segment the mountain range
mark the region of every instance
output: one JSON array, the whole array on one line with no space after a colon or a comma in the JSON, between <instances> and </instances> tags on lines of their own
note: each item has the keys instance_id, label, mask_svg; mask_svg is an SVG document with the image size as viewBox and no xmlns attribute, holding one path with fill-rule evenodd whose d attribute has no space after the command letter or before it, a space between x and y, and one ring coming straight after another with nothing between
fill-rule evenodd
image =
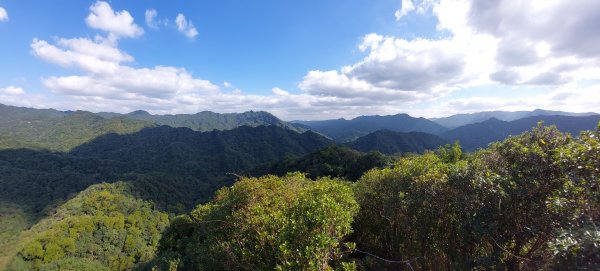
<instances>
[{"instance_id":1,"label":"mountain range","mask_svg":"<svg viewBox=\"0 0 600 271\"><path fill-rule=\"evenodd\" d=\"M458 141L464 149L471 151L485 147L490 143L503 140L509 136L517 135L529 130L537 125L537 123L542 122L546 125L555 125L560 131L570 133L577 136L581 131L588 130L595 130L600 120L600 115L592 115L590 116L533 116L511 121L504 121L494 118L481 122L462 126L446 132L440 135L444 139L451 142Z\"/></svg>"},{"instance_id":2,"label":"mountain range","mask_svg":"<svg viewBox=\"0 0 600 271\"><path fill-rule=\"evenodd\" d=\"M215 130L228 130L243 126L249 126L254 127L262 125L269 125L283 128L298 132L306 131L306 129L281 120L269 113L262 111L251 111L240 113L223 113L223 114L206 111L191 114L159 115L154 115L142 110L138 110L127 114L110 113L106 112L97 113L102 117L110 119L117 117L145 121L158 125L165 125L173 127L186 127L196 131L205 132Z\"/></svg>"},{"instance_id":3,"label":"mountain range","mask_svg":"<svg viewBox=\"0 0 600 271\"><path fill-rule=\"evenodd\" d=\"M385 129L397 132L423 132L433 134L441 134L449 129L425 118L416 118L412 117L407 114L396 114L398 115L378 116L380 115L370 116L362 116L350 120L342 119L315 121L294 121L294 123L299 123L310 129L323 134L338 142L342 143L351 141L375 131Z\"/></svg>"},{"instance_id":4,"label":"mountain range","mask_svg":"<svg viewBox=\"0 0 600 271\"><path fill-rule=\"evenodd\" d=\"M451 129L470 124L482 122L493 118L504 121L511 121L528 117L541 116L586 116L597 115L597 113L590 112L586 113L576 113L559 111L555 111L539 109L536 109L532 111L516 111L512 112L508 111L488 111L466 114L456 114L451 116L440 118L431 118L429 119L447 128Z\"/></svg>"},{"instance_id":5,"label":"mountain range","mask_svg":"<svg viewBox=\"0 0 600 271\"><path fill-rule=\"evenodd\" d=\"M200 112L196 114L154 115L144 111L135 111L127 114L26 108L0 105L0 230L0 269L18 252L31 234L27 229L63 229L63 218L84 223L95 207L91 205L81 206L86 202L102 205L105 190L123 199L115 206L116 214L136 217L136 213L125 205L132 204L147 212L162 216L185 213L198 204L206 202L213 198L217 189L233 184L241 175L259 176L268 174L285 175L290 172L301 171L311 178L327 176L356 181L372 168L390 168L396 154L421 153L458 141L468 152L484 147L493 142L529 130L542 120L546 125L555 125L562 131L577 134L580 130L594 130L600 121L600 115L581 116L563 112L558 115L545 115L549 111L536 111L540 114L508 121L492 118L450 129L434 121L402 114L387 116L364 116L349 120L285 122L266 112L227 113ZM90 240L103 245L102 236L92 235ZM156 240L157 236L151 234L146 237ZM71 214L70 208L81 208Z\"/></svg>"}]
</instances>

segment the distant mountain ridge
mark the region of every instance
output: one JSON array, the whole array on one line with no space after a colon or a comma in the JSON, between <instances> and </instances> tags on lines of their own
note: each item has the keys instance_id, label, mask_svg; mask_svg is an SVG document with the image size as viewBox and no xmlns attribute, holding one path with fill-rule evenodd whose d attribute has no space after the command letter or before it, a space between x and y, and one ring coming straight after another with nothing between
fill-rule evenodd
<instances>
[{"instance_id":1,"label":"distant mountain ridge","mask_svg":"<svg viewBox=\"0 0 600 271\"><path fill-rule=\"evenodd\" d=\"M576 113L560 111L555 111L539 109L536 109L532 111L488 111L466 114L458 114L446 117L438 118L431 118L429 119L447 128L451 129L470 124L482 122L494 118L504 121L511 121L528 117L537 116L585 116L598 115L598 113L589 112L583 113Z\"/></svg>"},{"instance_id":2,"label":"distant mountain ridge","mask_svg":"<svg viewBox=\"0 0 600 271\"><path fill-rule=\"evenodd\" d=\"M107 112L95 113L84 111L61 111L53 109L37 109L4 105L0 104L0 149L15 148L22 148L45 149L56 151L67 151L96 137L110 133L124 134L136 132L143 128L164 125L175 127L185 127L196 131L205 132L216 130L231 130L243 126L255 127L265 125L277 127L300 133L308 130L304 128L281 120L268 112L260 111L250 111L242 113L229 113L223 114L206 111L193 114L161 115L152 115L145 111L140 110L125 114Z\"/></svg>"},{"instance_id":3,"label":"distant mountain ridge","mask_svg":"<svg viewBox=\"0 0 600 271\"><path fill-rule=\"evenodd\" d=\"M355 150L363 152L377 151L387 155L391 154L406 153L410 152L415 153L422 153L426 150L434 150L443 145L447 144L447 141L435 135L421 132L415 132L403 133L386 130L380 130L346 143L345 145Z\"/></svg>"},{"instance_id":4,"label":"distant mountain ridge","mask_svg":"<svg viewBox=\"0 0 600 271\"><path fill-rule=\"evenodd\" d=\"M217 113L208 111L204 111L193 114L154 115L142 110L138 110L127 114L110 113L104 112L98 114L107 118L121 117L126 118L146 121L151 122L157 125L165 125L173 127L186 127L196 131L205 132L215 130L230 130L242 126L249 126L254 127L264 125L270 125L298 132L304 132L306 129L281 120L268 112L262 111L249 111L241 113Z\"/></svg>"},{"instance_id":5,"label":"distant mountain ridge","mask_svg":"<svg viewBox=\"0 0 600 271\"><path fill-rule=\"evenodd\" d=\"M306 126L315 131L325 135L331 138L337 142L348 142L373 132L384 129L397 132L423 132L433 134L439 134L448 130L448 129L432 121L422 118L414 118L407 114L381 116L377 115L373 116L362 116L349 120L341 119L317 121L294 121L294 123L298 123Z\"/></svg>"},{"instance_id":6,"label":"distant mountain ridge","mask_svg":"<svg viewBox=\"0 0 600 271\"><path fill-rule=\"evenodd\" d=\"M600 120L600 115L594 115L590 116L582 116L578 117L570 116L534 116L512 121L504 121L494 118L481 122L462 126L444 133L439 136L450 142L458 141L465 150L471 151L485 147L490 143L502 140L511 135L518 135L536 126L538 122L543 121L545 126L556 125L560 131L578 135L580 131L589 130L595 130Z\"/></svg>"},{"instance_id":7,"label":"distant mountain ridge","mask_svg":"<svg viewBox=\"0 0 600 271\"><path fill-rule=\"evenodd\" d=\"M57 151L68 151L77 146L104 134L113 133L123 134L136 132L146 127L153 127L152 123L144 121L118 117L110 119L103 118L93 113L84 111L66 112L50 109L33 109L0 105L0 149L13 148L22 148L45 149Z\"/></svg>"}]
</instances>

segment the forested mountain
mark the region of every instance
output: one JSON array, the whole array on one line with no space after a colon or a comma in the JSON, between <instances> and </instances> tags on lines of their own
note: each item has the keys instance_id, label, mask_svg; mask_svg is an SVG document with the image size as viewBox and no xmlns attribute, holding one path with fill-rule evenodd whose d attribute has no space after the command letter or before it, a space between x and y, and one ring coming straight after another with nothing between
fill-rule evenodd
<instances>
[{"instance_id":1,"label":"forested mountain","mask_svg":"<svg viewBox=\"0 0 600 271\"><path fill-rule=\"evenodd\" d=\"M213 201L196 207L192 212L174 219L161 240L156 259L148 266L160 270L336 270L413 270L579 270L595 269L600 259L596 224L600 218L600 207L596 185L600 148L597 131L573 139L552 128L539 126L531 131L506 140L474 155L464 155L458 145L445 146L434 152L397 158L393 167L368 171L354 184L327 179L309 180L300 174L290 174L280 177L243 178L232 186L220 190Z\"/></svg>"},{"instance_id":2,"label":"forested mountain","mask_svg":"<svg viewBox=\"0 0 600 271\"><path fill-rule=\"evenodd\" d=\"M67 151L79 145L89 141L101 135L112 133L126 134L138 131L145 127L150 127L154 125L144 121L123 118L119 117L110 119L106 119L92 113L83 111L65 112L49 109L32 109L0 105L0 149L13 148L22 148L45 149L59 151Z\"/></svg>"},{"instance_id":3,"label":"forested mountain","mask_svg":"<svg viewBox=\"0 0 600 271\"><path fill-rule=\"evenodd\" d=\"M38 109L0 105L0 149L13 148L21 148L44 149L58 151L67 151L99 136L111 133L125 134L139 131L143 128L159 125L165 125L173 127L187 127L196 131L229 130L242 126L249 126L254 127L264 125L274 126L298 132L303 132L307 130L300 125L296 125L282 121L269 113L261 111L256 112L252 111L241 113L232 113L222 114L206 111L193 114L161 115L152 115L144 111L135 111L128 114L122 114L105 112L101 113L94 113L83 111L60 111L52 109Z\"/></svg>"},{"instance_id":4,"label":"forested mountain","mask_svg":"<svg viewBox=\"0 0 600 271\"><path fill-rule=\"evenodd\" d=\"M530 129L540 121L543 121L545 125L555 125L563 132L567 132L576 135L585 130L594 130L600 119L600 115L578 117L566 116L539 116L529 117L508 122L493 118L485 121L456 128L440 135L441 137L450 142L459 141L463 148L470 151L480 148L486 147L490 143L497 141L501 141L511 135L518 135Z\"/></svg>"},{"instance_id":5,"label":"forested mountain","mask_svg":"<svg viewBox=\"0 0 600 271\"><path fill-rule=\"evenodd\" d=\"M385 129L398 132L422 132L434 134L440 134L448 129L425 118L415 118L405 114L396 114L398 115L378 116L362 116L349 120L341 119L318 121L296 121L296 122L309 127L315 131L323 134L331 138L337 142L348 142L378 130Z\"/></svg>"},{"instance_id":6,"label":"forested mountain","mask_svg":"<svg viewBox=\"0 0 600 271\"><path fill-rule=\"evenodd\" d=\"M429 119L443 126L451 129L470 124L482 122L494 118L504 121L510 121L535 116L585 116L597 115L599 114L590 112L586 113L577 113L537 109L532 111L516 111L512 112L508 111L488 111L466 114L458 114L447 117L439 118L431 118Z\"/></svg>"},{"instance_id":7,"label":"forested mountain","mask_svg":"<svg viewBox=\"0 0 600 271\"><path fill-rule=\"evenodd\" d=\"M378 152L361 153L343 146L336 145L332 145L298 158L288 157L276 162L260 166L248 171L249 175L258 177L270 174L283 176L290 172L299 172L306 173L308 178L315 179L321 177L338 177L355 182L365 172L374 168L388 166L393 159Z\"/></svg>"},{"instance_id":8,"label":"forested mountain","mask_svg":"<svg viewBox=\"0 0 600 271\"><path fill-rule=\"evenodd\" d=\"M225 270L255 269L338 270L434 269L442 262L447 269L515 270L591 269L600 261L596 226L600 219L597 185L600 152L599 131L585 133L573 139L552 128L540 126L530 131L540 121L576 135L582 130L596 130L600 116L573 117L551 116L530 117L509 122L493 119L444 132L444 140L434 135L420 132L375 131L342 147L312 130L302 133L276 126L243 126L223 131L198 132L188 128L176 128L114 114L102 116L87 112L40 111L21 108L0 107L16 114L15 119L0 116L3 132L0 141L7 148L0 151L0 268L8 266L10 270ZM340 130L362 134L361 124L369 129L408 120L405 127L427 127L431 123L401 115L336 122ZM465 155L459 145L446 145L458 139L468 151L500 139L490 148ZM427 149L435 150L420 155L386 156L380 153L422 152ZM380 259L407 259L400 262L387 262ZM362 153L348 147L378 152ZM38 145L25 145L25 139ZM386 120L371 126L379 118Z\"/></svg>"},{"instance_id":9,"label":"forested mountain","mask_svg":"<svg viewBox=\"0 0 600 271\"><path fill-rule=\"evenodd\" d=\"M226 177L226 172L238 173L266 163L290 156L300 156L331 144L326 138L309 131L302 134L272 126L242 127L232 130L201 133L185 128L160 127L146 128L136 133L124 135L112 134L105 135L74 149L69 153L57 153L19 149L0 151L0 201L16 203L36 212L40 211L54 201L63 199L72 193L78 192L93 183L121 180L134 181L142 186L141 190L157 188L163 188L174 193L158 201L163 203L186 202L186 206L192 206L210 196L213 190L225 184L224 180L234 180L233 176Z\"/></svg>"},{"instance_id":10,"label":"forested mountain","mask_svg":"<svg viewBox=\"0 0 600 271\"><path fill-rule=\"evenodd\" d=\"M9 270L130 270L141 266L154 258L156 247L163 231L169 224L168 214L157 210L152 203L137 198L132 186L125 183L120 182L111 184L98 184L91 186L58 208L54 213L37 224L27 232L27 237L23 239L23 247L18 255L11 259Z\"/></svg>"},{"instance_id":11,"label":"forested mountain","mask_svg":"<svg viewBox=\"0 0 600 271\"><path fill-rule=\"evenodd\" d=\"M416 153L422 153L426 150L434 150L448 143L447 141L435 135L426 133L418 132L401 133L388 130L379 130L345 144L347 146L353 149L363 152L377 151L385 154Z\"/></svg>"},{"instance_id":12,"label":"forested mountain","mask_svg":"<svg viewBox=\"0 0 600 271\"><path fill-rule=\"evenodd\" d=\"M225 113L223 114L205 111L194 114L158 115L153 115L145 111L139 110L126 114L104 113L98 113L101 115L109 118L116 117L122 117L126 118L146 121L154 123L158 125L165 125L173 127L186 127L196 131L229 130L242 126L249 126L254 127L264 125L270 125L292 130L298 132L307 131L301 127L283 121L268 112L260 111L250 111L242 113Z\"/></svg>"}]
</instances>

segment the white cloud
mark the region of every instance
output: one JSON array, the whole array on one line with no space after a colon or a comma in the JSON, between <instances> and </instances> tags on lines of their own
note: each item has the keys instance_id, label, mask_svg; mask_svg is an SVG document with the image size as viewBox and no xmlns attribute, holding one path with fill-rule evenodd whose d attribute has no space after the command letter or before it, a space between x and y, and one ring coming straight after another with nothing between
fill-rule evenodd
<instances>
[{"instance_id":1,"label":"white cloud","mask_svg":"<svg viewBox=\"0 0 600 271\"><path fill-rule=\"evenodd\" d=\"M9 87L1 88L0 89L0 95L9 96L14 96L21 95L25 94L25 92L22 88L13 86L7 86Z\"/></svg>"},{"instance_id":2,"label":"white cloud","mask_svg":"<svg viewBox=\"0 0 600 271\"><path fill-rule=\"evenodd\" d=\"M123 37L128 37L132 38L140 36L144 33L143 29L134 23L134 19L127 10L115 12L107 2L101 1L96 1L90 8L90 13L85 20L89 27L105 31L116 38Z\"/></svg>"},{"instance_id":3,"label":"white cloud","mask_svg":"<svg viewBox=\"0 0 600 271\"><path fill-rule=\"evenodd\" d=\"M9 20L8 14L6 10L2 7L0 7L0 22L5 22Z\"/></svg>"},{"instance_id":4,"label":"white cloud","mask_svg":"<svg viewBox=\"0 0 600 271\"><path fill-rule=\"evenodd\" d=\"M600 84L596 84L589 86L562 86L542 94L520 97L511 98L489 97L478 97L478 96L466 98L453 99L443 103L437 109L444 115L460 113L468 113L485 111L500 110L514 111L525 110L530 110L536 108L559 110L571 112L590 112L597 111L600 107Z\"/></svg>"},{"instance_id":5,"label":"white cloud","mask_svg":"<svg viewBox=\"0 0 600 271\"><path fill-rule=\"evenodd\" d=\"M309 71L298 87L306 93L312 95L373 100L394 100L401 104L409 105L417 102L434 100L462 89L492 85L536 85L557 86L570 84L585 80L600 80L600 47L591 45L600 43L595 25L600 25L600 1L582 0L577 5L567 1L525 1L425 0L421 1L402 1L402 8L396 12L397 20L411 12L422 14L429 12L438 19L437 30L449 32L449 37L430 39L426 38L406 39L372 33L365 36L358 48L367 55L361 60L337 70L323 71L317 70Z\"/></svg>"},{"instance_id":6,"label":"white cloud","mask_svg":"<svg viewBox=\"0 0 600 271\"><path fill-rule=\"evenodd\" d=\"M57 64L63 67L76 67L92 73L115 73L119 68L120 62L132 62L133 58L107 42L96 42L85 38L65 39L62 38L57 41L58 47L43 40L35 39L31 42L32 53L36 56L48 62Z\"/></svg>"},{"instance_id":7,"label":"white cloud","mask_svg":"<svg viewBox=\"0 0 600 271\"><path fill-rule=\"evenodd\" d=\"M198 34L198 32L195 27L191 21L192 20L186 20L186 18L182 13L178 14L175 20L175 22L179 31L184 34L189 38L195 38Z\"/></svg>"},{"instance_id":8,"label":"white cloud","mask_svg":"<svg viewBox=\"0 0 600 271\"><path fill-rule=\"evenodd\" d=\"M153 29L157 29L159 28L159 24L156 20L156 18L158 14L156 10L154 9L149 9L145 11L145 21L147 26Z\"/></svg>"},{"instance_id":9,"label":"white cloud","mask_svg":"<svg viewBox=\"0 0 600 271\"><path fill-rule=\"evenodd\" d=\"M226 82L217 85L181 67L158 66L152 67L133 67L134 58L119 48L110 35L117 35L115 31L91 26L109 32L109 37L64 39L59 38L54 42L34 39L31 45L33 55L47 62L77 70L75 74L64 76L50 76L43 78L43 83L57 98L40 97L27 93L9 96L5 93L0 94L0 100L22 105L24 101L56 108L127 112L142 108L158 114L173 113L192 113L205 110L220 112L237 112L249 110L267 110L285 119L319 119L405 112L418 116L439 116L456 113L489 110L523 110L539 108L573 111L600 111L600 84L585 85L580 82L594 82L600 78L600 55L591 44L597 44L598 35L594 35L594 24L586 25L578 22L595 22L600 16L596 16L595 2L581 0L581 7L568 7L561 1L534 1L530 4L522 1L485 1L490 5L500 6L491 10L483 2L466 0L411 1L413 7L410 12L418 14L430 13L438 19L437 29L449 34L440 39L416 38L411 40L374 33L365 35L357 48L365 55L360 60L335 70L309 70L297 86L300 92L274 87L269 94L259 95L245 93ZM454 94L475 87L483 89L491 85L500 92L518 88L513 99L504 93L494 96L493 91L487 91L485 96L453 98ZM191 22L180 13L175 21L178 29L191 38L198 34ZM527 95L531 85L546 90L543 94ZM472 12L486 14L489 21L481 20ZM127 11L115 12L109 9L114 16L130 15ZM568 40L577 33L581 44ZM155 23L156 15L150 12L149 17ZM549 21L566 21L562 26ZM557 31L546 31L551 24ZM521 25L517 22L527 22L532 25ZM135 25L132 17L129 25Z\"/></svg>"},{"instance_id":10,"label":"white cloud","mask_svg":"<svg viewBox=\"0 0 600 271\"><path fill-rule=\"evenodd\" d=\"M438 0L401 0L401 8L397 10L394 14L397 21L401 20L401 18L405 16L414 11L418 14L424 14L429 11L432 7Z\"/></svg>"},{"instance_id":11,"label":"white cloud","mask_svg":"<svg viewBox=\"0 0 600 271\"><path fill-rule=\"evenodd\" d=\"M289 92L277 87L276 87L272 89L272 93L278 96L289 96L290 94Z\"/></svg>"},{"instance_id":12,"label":"white cloud","mask_svg":"<svg viewBox=\"0 0 600 271\"><path fill-rule=\"evenodd\" d=\"M412 0L402 0L401 5L401 9L400 9L395 12L395 16L396 20L400 20L403 16L407 15L407 14L415 9Z\"/></svg>"},{"instance_id":13,"label":"white cloud","mask_svg":"<svg viewBox=\"0 0 600 271\"><path fill-rule=\"evenodd\" d=\"M409 41L404 39L372 33L365 36L359 47L362 52L367 52L367 56L357 63L343 67L340 71L309 71L298 87L309 94L318 95L329 95L343 97L360 97L374 100L378 99L383 100L393 99L403 102L414 102L437 98L456 88L466 87L481 82L489 82L487 75L481 73L493 70L493 60L485 60L485 56L493 56L493 52L488 48L495 42L489 38L481 37L474 39L466 39L458 37L437 40L417 39Z\"/></svg>"}]
</instances>

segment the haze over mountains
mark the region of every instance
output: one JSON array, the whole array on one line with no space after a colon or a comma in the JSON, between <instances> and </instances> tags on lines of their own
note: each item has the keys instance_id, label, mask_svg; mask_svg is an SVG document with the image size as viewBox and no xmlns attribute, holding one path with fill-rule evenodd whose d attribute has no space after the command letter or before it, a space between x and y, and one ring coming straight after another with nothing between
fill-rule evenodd
<instances>
[{"instance_id":1,"label":"haze over mountains","mask_svg":"<svg viewBox=\"0 0 600 271\"><path fill-rule=\"evenodd\" d=\"M559 111L555 111L539 109L536 109L532 111L516 111L512 112L508 111L489 111L466 114L458 114L447 117L437 118L431 118L430 120L450 129L466 125L485 121L493 118L504 121L511 121L523 118L537 116L584 116L597 115L597 113L590 112L584 113L575 113Z\"/></svg>"}]
</instances>

